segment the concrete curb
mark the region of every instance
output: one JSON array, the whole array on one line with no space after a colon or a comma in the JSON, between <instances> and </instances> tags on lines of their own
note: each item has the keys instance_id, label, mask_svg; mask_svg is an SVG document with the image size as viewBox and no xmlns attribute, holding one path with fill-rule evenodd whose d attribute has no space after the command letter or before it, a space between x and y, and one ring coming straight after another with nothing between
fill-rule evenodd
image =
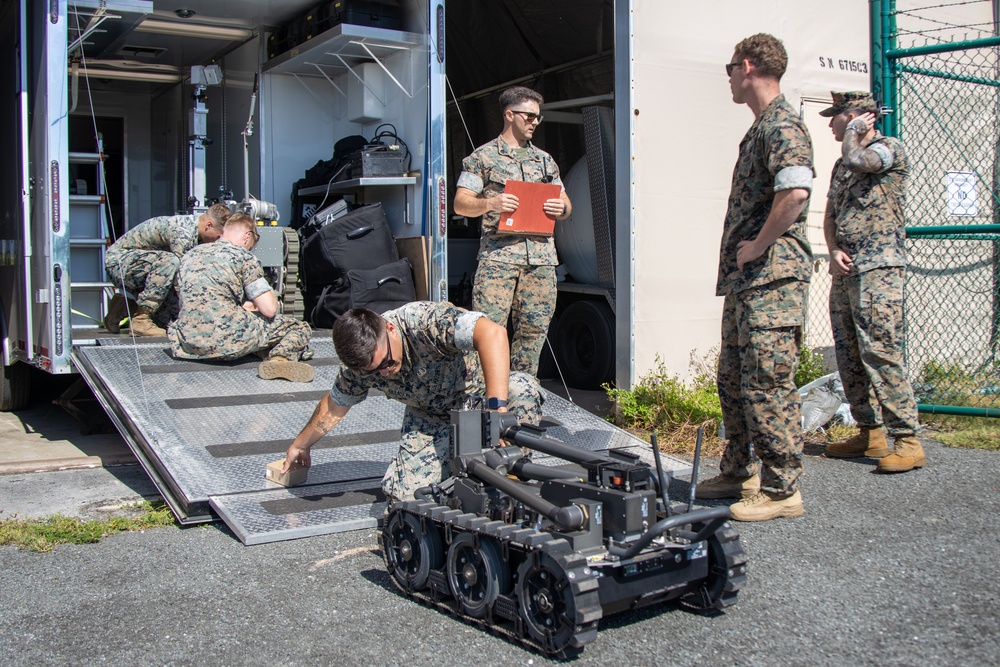
<instances>
[{"instance_id":1,"label":"concrete curb","mask_svg":"<svg viewBox=\"0 0 1000 667\"><path fill-rule=\"evenodd\" d=\"M127 454L104 456L85 456L12 462L8 463L0 463L0 475L40 472L48 472L73 469L100 468L108 466L131 465L138 465L138 462L130 452Z\"/></svg>"}]
</instances>

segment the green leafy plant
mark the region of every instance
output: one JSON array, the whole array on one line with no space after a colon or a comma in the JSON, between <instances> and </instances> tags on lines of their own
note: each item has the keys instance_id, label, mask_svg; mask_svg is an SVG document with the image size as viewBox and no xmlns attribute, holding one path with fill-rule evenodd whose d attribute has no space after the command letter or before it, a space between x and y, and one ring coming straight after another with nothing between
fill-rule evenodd
<instances>
[{"instance_id":1,"label":"green leafy plant","mask_svg":"<svg viewBox=\"0 0 1000 667\"><path fill-rule=\"evenodd\" d=\"M799 361L794 380L797 387L801 387L822 377L829 374L831 371L826 363L823 354L815 348L810 348L803 345L800 352Z\"/></svg>"},{"instance_id":2,"label":"green leafy plant","mask_svg":"<svg viewBox=\"0 0 1000 667\"><path fill-rule=\"evenodd\" d=\"M654 368L639 380L634 389L620 389L607 384L603 387L616 406L608 420L621 427L642 434L657 433L661 450L674 453L684 453L692 450L698 427L704 428L707 455L717 454L721 444L715 436L722 418L721 409L714 374L706 372L697 373L691 382L685 382L676 375L669 374L662 360L657 356Z\"/></svg>"}]
</instances>

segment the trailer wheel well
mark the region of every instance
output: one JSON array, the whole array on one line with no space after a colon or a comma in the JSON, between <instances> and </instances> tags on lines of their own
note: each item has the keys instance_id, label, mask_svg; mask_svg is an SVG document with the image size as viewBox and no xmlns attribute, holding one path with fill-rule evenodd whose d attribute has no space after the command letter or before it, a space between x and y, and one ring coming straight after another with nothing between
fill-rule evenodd
<instances>
[{"instance_id":1,"label":"trailer wheel well","mask_svg":"<svg viewBox=\"0 0 1000 667\"><path fill-rule=\"evenodd\" d=\"M571 304L560 314L556 330L556 352L559 365L569 385L581 389L596 389L613 377L615 359L615 320L610 308L602 301L580 300Z\"/></svg>"}]
</instances>

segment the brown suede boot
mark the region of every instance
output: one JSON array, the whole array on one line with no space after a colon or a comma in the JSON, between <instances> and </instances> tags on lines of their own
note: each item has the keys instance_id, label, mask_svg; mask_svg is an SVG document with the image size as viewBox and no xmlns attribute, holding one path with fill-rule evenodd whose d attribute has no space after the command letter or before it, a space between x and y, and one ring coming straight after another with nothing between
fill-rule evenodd
<instances>
[{"instance_id":1,"label":"brown suede boot","mask_svg":"<svg viewBox=\"0 0 1000 667\"><path fill-rule=\"evenodd\" d=\"M860 432L856 436L827 445L824 456L839 458L854 458L861 457L882 458L889 454L888 444L883 429L879 426L860 426Z\"/></svg>"},{"instance_id":2,"label":"brown suede boot","mask_svg":"<svg viewBox=\"0 0 1000 667\"><path fill-rule=\"evenodd\" d=\"M305 363L297 361L292 361L282 356L272 356L258 366L258 377L267 380L281 378L293 382L313 382L315 372L313 367Z\"/></svg>"},{"instance_id":3,"label":"brown suede boot","mask_svg":"<svg viewBox=\"0 0 1000 667\"><path fill-rule=\"evenodd\" d=\"M143 307L139 307L133 315L130 322L131 333L136 336L146 336L150 337L157 336L166 336L166 330L155 324L151 318L151 314Z\"/></svg>"},{"instance_id":4,"label":"brown suede boot","mask_svg":"<svg viewBox=\"0 0 1000 667\"><path fill-rule=\"evenodd\" d=\"M130 316L137 313L138 306L134 300L126 298L122 293L116 293L110 300L104 322L105 329L111 333L119 334L123 326L127 326Z\"/></svg>"},{"instance_id":5,"label":"brown suede boot","mask_svg":"<svg viewBox=\"0 0 1000 667\"><path fill-rule=\"evenodd\" d=\"M778 496L761 490L756 494L740 501L730 506L731 518L737 521L764 521L782 517L796 517L804 515L804 508L801 494L798 490L789 496Z\"/></svg>"},{"instance_id":6,"label":"brown suede boot","mask_svg":"<svg viewBox=\"0 0 1000 667\"><path fill-rule=\"evenodd\" d=\"M905 472L917 468L925 467L926 461L925 455L919 440L914 436L906 436L895 439L895 448L893 452L878 462L877 467L878 472Z\"/></svg>"},{"instance_id":7,"label":"brown suede boot","mask_svg":"<svg viewBox=\"0 0 1000 667\"><path fill-rule=\"evenodd\" d=\"M748 498L758 493L760 488L760 479L758 475L742 478L721 474L707 480L698 482L696 489L696 499L741 498Z\"/></svg>"}]
</instances>

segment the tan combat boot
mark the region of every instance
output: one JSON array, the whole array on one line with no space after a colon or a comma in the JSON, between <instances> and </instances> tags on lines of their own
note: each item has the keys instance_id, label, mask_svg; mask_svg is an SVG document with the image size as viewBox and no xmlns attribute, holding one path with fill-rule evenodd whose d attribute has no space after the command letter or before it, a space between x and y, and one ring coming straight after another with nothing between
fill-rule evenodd
<instances>
[{"instance_id":1,"label":"tan combat boot","mask_svg":"<svg viewBox=\"0 0 1000 667\"><path fill-rule=\"evenodd\" d=\"M166 330L158 326L153 321L149 312L143 307L139 307L135 312L130 322L131 333L135 336L166 336Z\"/></svg>"},{"instance_id":2,"label":"tan combat boot","mask_svg":"<svg viewBox=\"0 0 1000 667\"><path fill-rule=\"evenodd\" d=\"M720 474L712 478L698 483L696 489L696 499L742 498L748 498L758 493L760 488L760 478L756 475L748 477L737 477L724 474Z\"/></svg>"},{"instance_id":3,"label":"tan combat boot","mask_svg":"<svg viewBox=\"0 0 1000 667\"><path fill-rule=\"evenodd\" d=\"M877 467L878 472L904 472L924 467L926 463L925 455L919 440L914 436L906 436L895 439L895 448L893 452L878 462Z\"/></svg>"},{"instance_id":4,"label":"tan combat boot","mask_svg":"<svg viewBox=\"0 0 1000 667\"><path fill-rule=\"evenodd\" d=\"M861 457L882 458L889 454L888 444L883 429L879 426L861 426L859 434L849 438L827 445L824 456L839 458L854 458Z\"/></svg>"},{"instance_id":5,"label":"tan combat boot","mask_svg":"<svg viewBox=\"0 0 1000 667\"><path fill-rule=\"evenodd\" d=\"M272 356L258 366L258 377L267 380L281 378L293 382L313 382L315 372L313 367L305 363L297 361L292 361L282 356Z\"/></svg>"},{"instance_id":6,"label":"tan combat boot","mask_svg":"<svg viewBox=\"0 0 1000 667\"><path fill-rule=\"evenodd\" d=\"M737 521L764 521L781 517L797 517L802 515L804 511L801 493L797 491L789 496L778 496L765 491L761 491L730 506L731 518Z\"/></svg>"}]
</instances>

